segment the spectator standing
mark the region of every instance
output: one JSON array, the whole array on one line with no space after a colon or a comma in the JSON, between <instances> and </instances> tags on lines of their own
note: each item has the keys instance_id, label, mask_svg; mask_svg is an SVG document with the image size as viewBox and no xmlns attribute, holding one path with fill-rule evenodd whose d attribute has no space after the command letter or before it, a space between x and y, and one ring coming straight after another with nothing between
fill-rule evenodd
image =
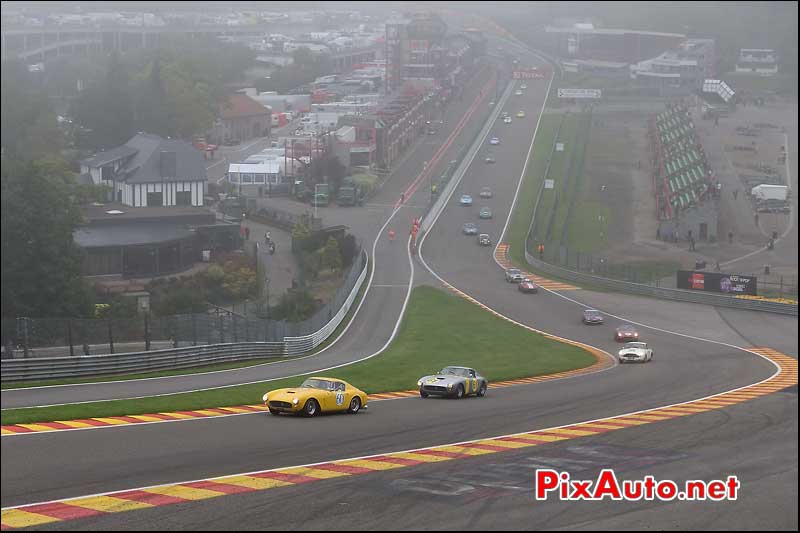
<instances>
[{"instance_id":1,"label":"spectator standing","mask_svg":"<svg viewBox=\"0 0 800 533\"><path fill-rule=\"evenodd\" d=\"M729 244L732 244L733 242L733 237L734 235L732 230L729 230L728 235Z\"/></svg>"}]
</instances>

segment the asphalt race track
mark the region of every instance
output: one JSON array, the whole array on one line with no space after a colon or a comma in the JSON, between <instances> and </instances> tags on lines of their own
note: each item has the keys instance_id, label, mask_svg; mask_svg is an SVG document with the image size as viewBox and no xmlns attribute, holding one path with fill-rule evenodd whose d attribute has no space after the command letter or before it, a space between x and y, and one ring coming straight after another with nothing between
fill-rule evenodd
<instances>
[{"instance_id":1,"label":"asphalt race track","mask_svg":"<svg viewBox=\"0 0 800 533\"><path fill-rule=\"evenodd\" d=\"M757 382L771 376L776 369L766 361L732 346L769 346L797 358L797 322L795 318L581 290L527 295L506 283L490 249L461 234L463 222L475 222L496 241L505 225L545 93L546 81L529 81L527 94L512 98L505 108L514 115L521 107L528 115L508 125L498 121L488 136L500 136L501 144L493 148L497 163L487 166L480 150L421 249L426 264L446 281L513 320L614 353L613 328L622 321L607 316L604 326L583 326L580 322L582 303L639 323L642 339L655 347L652 364L616 366L603 372L562 380L490 390L486 398L458 401L412 398L371 403L369 410L356 416L338 415L307 419L259 414L97 430L2 437L2 507L229 474L391 452L565 425L695 399ZM729 529L797 529L797 385L783 391L722 409L573 440L514 451L264 491L51 524L40 529L513 529ZM710 480L738 474L742 487L738 502L536 502L532 496L532 471L543 466L570 471L575 479L591 479L601 468L614 467L622 478L695 479ZM404 245L382 239L377 246L375 284L347 336L324 355L292 363L311 370L380 348L386 342L397 318L411 273ZM440 284L415 258L416 283ZM246 380L263 379L262 372L286 375L288 366L259 367L257 379L250 368ZM478 221L477 212L485 204L495 213L492 221ZM476 197L472 208L456 205L462 192ZM477 196L481 186L491 186L495 197L485 202ZM192 388L204 387L202 376L184 378ZM398 216L411 220L415 208L403 207ZM429 195L425 186L408 203ZM408 183L396 182L395 199Z\"/></svg>"}]
</instances>

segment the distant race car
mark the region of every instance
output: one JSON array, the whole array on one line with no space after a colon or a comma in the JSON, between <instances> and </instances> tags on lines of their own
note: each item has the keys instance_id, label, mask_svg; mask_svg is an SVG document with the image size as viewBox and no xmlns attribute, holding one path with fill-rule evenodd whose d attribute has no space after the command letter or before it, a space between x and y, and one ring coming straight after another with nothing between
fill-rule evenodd
<instances>
[{"instance_id":1,"label":"distant race car","mask_svg":"<svg viewBox=\"0 0 800 533\"><path fill-rule=\"evenodd\" d=\"M519 118L524 118L526 115L524 110L521 110L517 112L516 116Z\"/></svg>"},{"instance_id":2,"label":"distant race car","mask_svg":"<svg viewBox=\"0 0 800 533\"><path fill-rule=\"evenodd\" d=\"M460 205L465 206L471 206L473 202L472 197L469 195L465 194L461 196L459 201Z\"/></svg>"},{"instance_id":3,"label":"distant race car","mask_svg":"<svg viewBox=\"0 0 800 533\"><path fill-rule=\"evenodd\" d=\"M525 277L521 272L521 271L515 268L505 270L505 278L507 282L512 283L517 283L523 281Z\"/></svg>"},{"instance_id":4,"label":"distant race car","mask_svg":"<svg viewBox=\"0 0 800 533\"><path fill-rule=\"evenodd\" d=\"M485 158L485 162L488 164L492 164L496 162L496 161L493 155L489 155Z\"/></svg>"},{"instance_id":5,"label":"distant race car","mask_svg":"<svg viewBox=\"0 0 800 533\"><path fill-rule=\"evenodd\" d=\"M653 360L653 351L645 342L629 342L624 345L622 349L618 353L618 358L620 363L633 362L648 362Z\"/></svg>"},{"instance_id":6,"label":"distant race car","mask_svg":"<svg viewBox=\"0 0 800 533\"><path fill-rule=\"evenodd\" d=\"M483 187L480 192L480 197L483 198L490 198L494 195L489 187Z\"/></svg>"},{"instance_id":7,"label":"distant race car","mask_svg":"<svg viewBox=\"0 0 800 533\"><path fill-rule=\"evenodd\" d=\"M584 324L601 324L605 321L603 317L599 311L592 309L587 309L583 311L583 316L582 320Z\"/></svg>"},{"instance_id":8,"label":"distant race car","mask_svg":"<svg viewBox=\"0 0 800 533\"><path fill-rule=\"evenodd\" d=\"M479 245L484 246L491 246L491 240L488 234L480 234L478 237L478 241Z\"/></svg>"},{"instance_id":9,"label":"distant race car","mask_svg":"<svg viewBox=\"0 0 800 533\"><path fill-rule=\"evenodd\" d=\"M511 124L512 122L512 118L510 116L506 116L504 119L504 123L507 124Z\"/></svg>"},{"instance_id":10,"label":"distant race car","mask_svg":"<svg viewBox=\"0 0 800 533\"><path fill-rule=\"evenodd\" d=\"M479 213L479 218L484 219L491 219L493 216L491 209L487 207L482 207Z\"/></svg>"},{"instance_id":11,"label":"distant race car","mask_svg":"<svg viewBox=\"0 0 800 533\"><path fill-rule=\"evenodd\" d=\"M367 394L346 382L338 379L319 377L313 377L305 380L299 387L279 389L267 392L262 399L272 415L283 413L301 414L308 417L312 417L322 412L330 412L345 411L354 414L363 409L367 409Z\"/></svg>"},{"instance_id":12,"label":"distant race car","mask_svg":"<svg viewBox=\"0 0 800 533\"><path fill-rule=\"evenodd\" d=\"M515 93L516 96L520 96L524 93L520 90L517 90Z\"/></svg>"},{"instance_id":13,"label":"distant race car","mask_svg":"<svg viewBox=\"0 0 800 533\"><path fill-rule=\"evenodd\" d=\"M525 278L519 283L518 288L519 292L532 293L538 293L538 287L531 279Z\"/></svg>"},{"instance_id":14,"label":"distant race car","mask_svg":"<svg viewBox=\"0 0 800 533\"><path fill-rule=\"evenodd\" d=\"M426 398L431 395L452 397L459 399L473 394L483 398L488 388L488 380L471 368L455 366L444 367L438 374L421 377L417 384L421 397Z\"/></svg>"},{"instance_id":15,"label":"distant race car","mask_svg":"<svg viewBox=\"0 0 800 533\"><path fill-rule=\"evenodd\" d=\"M498 137L492 137L489 142L492 145L496 145L500 144L500 141Z\"/></svg>"},{"instance_id":16,"label":"distant race car","mask_svg":"<svg viewBox=\"0 0 800 533\"><path fill-rule=\"evenodd\" d=\"M620 326L616 328L615 335L615 341L619 342L638 341L639 335L637 331L632 325L626 324Z\"/></svg>"},{"instance_id":17,"label":"distant race car","mask_svg":"<svg viewBox=\"0 0 800 533\"><path fill-rule=\"evenodd\" d=\"M428 135L435 135L437 134L437 130L434 128L429 128L427 132Z\"/></svg>"},{"instance_id":18,"label":"distant race car","mask_svg":"<svg viewBox=\"0 0 800 533\"><path fill-rule=\"evenodd\" d=\"M504 118L509 117L510 115L508 111L502 111L501 113L501 117Z\"/></svg>"},{"instance_id":19,"label":"distant race car","mask_svg":"<svg viewBox=\"0 0 800 533\"><path fill-rule=\"evenodd\" d=\"M527 85L525 84L521 84L520 89L525 90L527 89Z\"/></svg>"},{"instance_id":20,"label":"distant race car","mask_svg":"<svg viewBox=\"0 0 800 533\"><path fill-rule=\"evenodd\" d=\"M467 235L477 235L478 233L478 228L476 224L472 223L465 223L463 227L463 233Z\"/></svg>"}]
</instances>

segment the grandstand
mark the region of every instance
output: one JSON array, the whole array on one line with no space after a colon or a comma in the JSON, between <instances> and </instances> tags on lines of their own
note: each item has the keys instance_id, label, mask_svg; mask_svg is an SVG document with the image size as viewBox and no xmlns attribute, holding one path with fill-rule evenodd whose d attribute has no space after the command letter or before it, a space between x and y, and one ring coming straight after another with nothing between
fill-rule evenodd
<instances>
[{"instance_id":1,"label":"grandstand","mask_svg":"<svg viewBox=\"0 0 800 533\"><path fill-rule=\"evenodd\" d=\"M704 151L698 140L688 107L683 104L670 104L667 109L650 120L648 130L653 166L653 183L656 199L656 214L659 221L660 235L685 237L691 229L693 238L700 240L715 240L717 232L717 203L720 187L707 162Z\"/></svg>"}]
</instances>

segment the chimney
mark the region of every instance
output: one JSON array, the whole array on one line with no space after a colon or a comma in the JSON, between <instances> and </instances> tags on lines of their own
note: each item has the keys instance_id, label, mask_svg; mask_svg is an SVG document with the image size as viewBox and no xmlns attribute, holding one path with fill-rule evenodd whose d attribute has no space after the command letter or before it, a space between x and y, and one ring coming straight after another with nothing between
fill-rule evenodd
<instances>
[{"instance_id":1,"label":"chimney","mask_svg":"<svg viewBox=\"0 0 800 533\"><path fill-rule=\"evenodd\" d=\"M177 163L176 152L172 151L161 151L159 163L160 171L160 177L165 178L172 178L177 177Z\"/></svg>"}]
</instances>

